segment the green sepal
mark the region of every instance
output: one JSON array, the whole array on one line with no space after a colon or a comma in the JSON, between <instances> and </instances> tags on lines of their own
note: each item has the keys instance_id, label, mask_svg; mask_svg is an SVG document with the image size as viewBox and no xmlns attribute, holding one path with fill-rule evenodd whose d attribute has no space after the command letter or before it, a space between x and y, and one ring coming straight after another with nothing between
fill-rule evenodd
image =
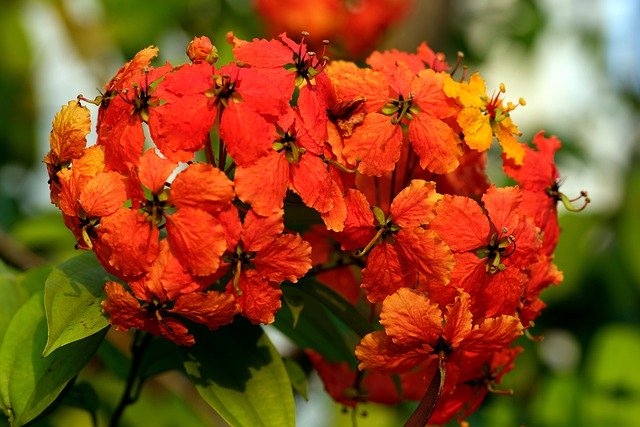
<instances>
[{"instance_id":1,"label":"green sepal","mask_svg":"<svg viewBox=\"0 0 640 427\"><path fill-rule=\"evenodd\" d=\"M386 223L386 218L384 213L382 209L376 206L375 206L371 208L374 215L374 216L379 225L385 225Z\"/></svg>"}]
</instances>

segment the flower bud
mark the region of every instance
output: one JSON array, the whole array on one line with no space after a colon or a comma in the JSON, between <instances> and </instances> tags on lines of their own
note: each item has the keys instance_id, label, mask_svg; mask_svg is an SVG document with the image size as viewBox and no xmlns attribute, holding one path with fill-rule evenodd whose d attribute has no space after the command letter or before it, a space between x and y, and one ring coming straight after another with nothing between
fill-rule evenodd
<instances>
[{"instance_id":1,"label":"flower bud","mask_svg":"<svg viewBox=\"0 0 640 427\"><path fill-rule=\"evenodd\" d=\"M218 58L218 51L209 38L205 36L197 37L192 40L187 47L186 52L190 60L194 63L204 61L210 64L214 64Z\"/></svg>"}]
</instances>

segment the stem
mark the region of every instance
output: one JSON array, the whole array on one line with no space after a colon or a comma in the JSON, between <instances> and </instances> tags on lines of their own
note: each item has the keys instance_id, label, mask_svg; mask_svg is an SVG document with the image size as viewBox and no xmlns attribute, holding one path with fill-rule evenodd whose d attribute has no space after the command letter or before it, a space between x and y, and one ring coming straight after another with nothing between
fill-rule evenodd
<instances>
[{"instance_id":1,"label":"stem","mask_svg":"<svg viewBox=\"0 0 640 427\"><path fill-rule=\"evenodd\" d=\"M403 427L421 427L427 424L438 402L442 392L445 380L444 358L440 357L433 377L424 396L415 411L409 418Z\"/></svg>"},{"instance_id":2,"label":"stem","mask_svg":"<svg viewBox=\"0 0 640 427\"><path fill-rule=\"evenodd\" d=\"M389 210L391 205L391 204L396 193L395 192L396 178L396 174L397 168L392 171L391 177L389 195Z\"/></svg>"},{"instance_id":3,"label":"stem","mask_svg":"<svg viewBox=\"0 0 640 427\"><path fill-rule=\"evenodd\" d=\"M222 170L223 171L225 170L227 153L226 152L226 147L222 139L223 138L219 138L218 155L218 169Z\"/></svg>"},{"instance_id":4,"label":"stem","mask_svg":"<svg viewBox=\"0 0 640 427\"><path fill-rule=\"evenodd\" d=\"M6 263L21 270L25 270L46 264L46 260L38 255L6 233L0 227L0 259Z\"/></svg>"},{"instance_id":5,"label":"stem","mask_svg":"<svg viewBox=\"0 0 640 427\"><path fill-rule=\"evenodd\" d=\"M210 133L209 133L206 138L205 145L205 153L206 159L208 163L214 166L216 165L215 158L212 145L211 137Z\"/></svg>"},{"instance_id":6,"label":"stem","mask_svg":"<svg viewBox=\"0 0 640 427\"><path fill-rule=\"evenodd\" d=\"M413 175L413 171L416 165L418 159L417 156L413 150L412 149L409 153L406 167L405 172L404 180L402 184L403 188L409 185L409 183L411 180Z\"/></svg>"},{"instance_id":7,"label":"stem","mask_svg":"<svg viewBox=\"0 0 640 427\"><path fill-rule=\"evenodd\" d=\"M132 357L131 365L124 392L117 406L112 415L109 425L111 427L117 427L124 410L128 405L134 403L138 398L144 381L145 380L137 375L146 349L152 338L152 335L136 329L131 349Z\"/></svg>"}]
</instances>

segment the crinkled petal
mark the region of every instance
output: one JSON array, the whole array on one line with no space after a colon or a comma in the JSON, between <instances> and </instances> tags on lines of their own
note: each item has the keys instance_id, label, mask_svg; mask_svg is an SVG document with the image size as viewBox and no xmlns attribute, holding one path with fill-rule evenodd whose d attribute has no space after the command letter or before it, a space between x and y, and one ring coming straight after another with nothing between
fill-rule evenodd
<instances>
[{"instance_id":1,"label":"crinkled petal","mask_svg":"<svg viewBox=\"0 0 640 427\"><path fill-rule=\"evenodd\" d=\"M257 274L251 271L242 274L238 283L239 293L232 281L227 285L226 291L234 295L241 309L242 315L254 323L270 324L274 321L276 312L280 309L282 292L278 285L263 279Z\"/></svg>"},{"instance_id":2,"label":"crinkled petal","mask_svg":"<svg viewBox=\"0 0 640 427\"><path fill-rule=\"evenodd\" d=\"M457 121L464 133L464 140L468 147L481 152L489 149L493 141L493 132L490 123L489 116L482 113L480 109L475 107L467 107L462 109L458 116Z\"/></svg>"},{"instance_id":3,"label":"crinkled petal","mask_svg":"<svg viewBox=\"0 0 640 427\"><path fill-rule=\"evenodd\" d=\"M403 229L396 235L396 249L403 259L402 265L410 264L427 278L427 280L438 282L444 284L449 283L452 270L455 264L453 255L448 245L432 230L427 230L421 227L417 227L412 229Z\"/></svg>"},{"instance_id":4,"label":"crinkled petal","mask_svg":"<svg viewBox=\"0 0 640 427\"><path fill-rule=\"evenodd\" d=\"M273 239L271 243L260 250L252 261L256 269L255 271L263 277L277 283L287 280L295 283L301 277L311 268L311 245L305 241L298 235L288 234L284 234Z\"/></svg>"},{"instance_id":5,"label":"crinkled petal","mask_svg":"<svg viewBox=\"0 0 640 427\"><path fill-rule=\"evenodd\" d=\"M166 228L167 232L167 237L173 253L180 261L188 271L195 275L202 276L213 274L219 267L221 257L227 248L224 229L214 217L202 210L187 208L177 210L174 214L167 216Z\"/></svg>"},{"instance_id":6,"label":"crinkled petal","mask_svg":"<svg viewBox=\"0 0 640 427\"><path fill-rule=\"evenodd\" d=\"M368 256L367 261L367 265L362 271L362 283L361 287L367 292L367 299L371 302L380 302L400 288L413 285L418 282L418 275L417 271L413 265L400 257L394 246L386 242L383 242L376 245Z\"/></svg>"},{"instance_id":7,"label":"crinkled petal","mask_svg":"<svg viewBox=\"0 0 640 427\"><path fill-rule=\"evenodd\" d=\"M500 188L494 186L490 187L482 198L484 206L488 213L489 218L496 228L496 232L504 234L512 234L520 221L520 214L519 207L522 195L521 190L517 187L504 187Z\"/></svg>"},{"instance_id":8,"label":"crinkled petal","mask_svg":"<svg viewBox=\"0 0 640 427\"><path fill-rule=\"evenodd\" d=\"M435 355L429 356L429 352L421 348L414 348L397 345L383 331L376 331L365 336L358 345L355 350L355 354L359 362L359 370L370 369L375 372L387 374L407 372L426 360L431 357L436 357Z\"/></svg>"},{"instance_id":9,"label":"crinkled petal","mask_svg":"<svg viewBox=\"0 0 640 427\"><path fill-rule=\"evenodd\" d=\"M347 213L342 232L338 233L336 237L340 242L345 250L353 250L365 247L374 236L376 232L374 225L374 216L368 201L363 193L358 190L353 189L349 189L344 197Z\"/></svg>"},{"instance_id":10,"label":"crinkled petal","mask_svg":"<svg viewBox=\"0 0 640 427\"><path fill-rule=\"evenodd\" d=\"M392 170L400 157L403 138L401 126L391 123L392 118L378 113L372 113L367 115L352 136L344 139L344 148L343 153L348 162L357 165L358 171L365 175L379 176Z\"/></svg>"},{"instance_id":11,"label":"crinkled petal","mask_svg":"<svg viewBox=\"0 0 640 427\"><path fill-rule=\"evenodd\" d=\"M207 212L213 216L229 206L234 197L233 183L228 179L224 173L217 168L207 163L192 163L186 169L179 173L171 184L170 197L169 199L172 204L179 209L186 208L199 209Z\"/></svg>"},{"instance_id":12,"label":"crinkled petal","mask_svg":"<svg viewBox=\"0 0 640 427\"><path fill-rule=\"evenodd\" d=\"M318 157L311 154L305 155L300 159L300 163L292 165L292 188L301 196L302 200L305 204L321 213L328 212L333 206L333 201L335 193L341 193L339 188L332 178L325 163Z\"/></svg>"},{"instance_id":13,"label":"crinkled petal","mask_svg":"<svg viewBox=\"0 0 640 427\"><path fill-rule=\"evenodd\" d=\"M275 127L262 116L256 112L245 102L230 102L222 114L220 126L220 137L224 142L230 155L231 155L238 166L248 167L264 156L268 154L272 147L275 136Z\"/></svg>"},{"instance_id":14,"label":"crinkled petal","mask_svg":"<svg viewBox=\"0 0 640 427\"><path fill-rule=\"evenodd\" d=\"M414 149L420 160L421 167L435 173L442 174L450 172L456 169L459 164L459 159L462 155L462 151L459 138L450 126L441 120L433 116L427 111L420 111L411 121L409 127L409 139Z\"/></svg>"},{"instance_id":15,"label":"crinkled petal","mask_svg":"<svg viewBox=\"0 0 640 427\"><path fill-rule=\"evenodd\" d=\"M433 209L435 205L443 196L439 194L435 191L435 183L422 180L412 180L409 186L403 189L394 199L390 208L393 222L403 227L411 227L411 228L429 223L434 215Z\"/></svg>"},{"instance_id":16,"label":"crinkled petal","mask_svg":"<svg viewBox=\"0 0 640 427\"><path fill-rule=\"evenodd\" d=\"M97 229L98 238L94 242L94 250L98 258L108 271L120 278L127 280L138 278L150 270L152 264L159 252L159 247L158 243L159 235L158 229L142 215L132 209L122 208L111 215L102 218Z\"/></svg>"},{"instance_id":17,"label":"crinkled petal","mask_svg":"<svg viewBox=\"0 0 640 427\"><path fill-rule=\"evenodd\" d=\"M232 295L215 291L210 291L205 293L195 292L182 295L177 298L174 307L169 311L178 314L191 320L205 325L211 330L232 322L235 315L238 311L238 307L236 303L235 299Z\"/></svg>"},{"instance_id":18,"label":"crinkled petal","mask_svg":"<svg viewBox=\"0 0 640 427\"><path fill-rule=\"evenodd\" d=\"M154 149L147 149L143 154L140 160L138 168L138 178L141 184L151 191L154 194L159 194L164 188L168 178L177 166L175 162L161 157L157 155Z\"/></svg>"},{"instance_id":19,"label":"crinkled petal","mask_svg":"<svg viewBox=\"0 0 640 427\"><path fill-rule=\"evenodd\" d=\"M234 178L236 193L239 199L250 204L257 214L267 216L282 209L284 204L284 199L289 183L289 172L290 166L284 155L280 153L273 152L263 157L254 164L248 167L237 167Z\"/></svg>"},{"instance_id":20,"label":"crinkled petal","mask_svg":"<svg viewBox=\"0 0 640 427\"><path fill-rule=\"evenodd\" d=\"M253 210L249 210L244 219L244 224L242 232L242 238L244 250L250 252L257 252L267 247L284 231L283 215L282 211L277 212L268 216L259 216Z\"/></svg>"},{"instance_id":21,"label":"crinkled petal","mask_svg":"<svg viewBox=\"0 0 640 427\"><path fill-rule=\"evenodd\" d=\"M50 134L50 151L45 159L45 163L53 165L60 165L71 160L79 158L83 153L86 143L86 137L91 129L90 113L87 107L81 106L79 102L74 100L67 103L54 117Z\"/></svg>"},{"instance_id":22,"label":"crinkled petal","mask_svg":"<svg viewBox=\"0 0 640 427\"><path fill-rule=\"evenodd\" d=\"M489 236L490 230L489 221L483 213L482 209L475 200L466 197L458 196L450 196L446 195L436 208L436 215L430 224L430 228L438 233L443 240L445 240L453 251L461 252L474 250L485 244Z\"/></svg>"},{"instance_id":23,"label":"crinkled petal","mask_svg":"<svg viewBox=\"0 0 640 427\"><path fill-rule=\"evenodd\" d=\"M380 323L385 327L385 332L395 344L412 347L421 347L427 345L434 346L439 337L443 334L443 315L437 304L431 301L424 295L407 288L401 288L396 292L384 299L380 316Z\"/></svg>"},{"instance_id":24,"label":"crinkled petal","mask_svg":"<svg viewBox=\"0 0 640 427\"><path fill-rule=\"evenodd\" d=\"M475 352L484 352L499 351L507 347L521 335L523 330L522 326L517 318L509 315L504 315L496 318L487 318L480 324L475 326L473 330L468 334L461 347L468 351Z\"/></svg>"},{"instance_id":25,"label":"crinkled petal","mask_svg":"<svg viewBox=\"0 0 640 427\"><path fill-rule=\"evenodd\" d=\"M208 139L209 131L214 123L216 115L216 108L214 102L206 94L213 86L213 67L205 62L197 64L187 64L180 67L165 76L164 80L159 83L154 95L160 103L149 112L149 128L153 141L166 158L176 162L184 162L192 160L195 152L203 148Z\"/></svg>"},{"instance_id":26,"label":"crinkled petal","mask_svg":"<svg viewBox=\"0 0 640 427\"><path fill-rule=\"evenodd\" d=\"M80 192L79 202L87 216L88 217L103 217L111 214L122 207L127 198L126 190L122 175L116 172L105 172L97 175L92 179L87 182Z\"/></svg>"},{"instance_id":27,"label":"crinkled petal","mask_svg":"<svg viewBox=\"0 0 640 427\"><path fill-rule=\"evenodd\" d=\"M445 322L444 326L443 337L449 346L453 348L457 348L462 340L468 335L472 328L472 322L473 318L470 309L471 298L469 294L463 291L461 294L457 296L453 304L448 306L445 316Z\"/></svg>"}]
</instances>

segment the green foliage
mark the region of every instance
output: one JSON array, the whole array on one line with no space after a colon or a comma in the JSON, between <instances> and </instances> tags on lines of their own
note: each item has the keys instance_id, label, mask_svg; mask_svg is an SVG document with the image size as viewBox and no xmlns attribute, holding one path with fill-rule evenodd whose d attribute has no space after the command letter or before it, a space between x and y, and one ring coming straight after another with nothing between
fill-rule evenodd
<instances>
[{"instance_id":1,"label":"green foliage","mask_svg":"<svg viewBox=\"0 0 640 427\"><path fill-rule=\"evenodd\" d=\"M37 292L16 312L8 326L0 348L0 397L3 410L12 426L21 426L34 419L52 403L64 389L68 382L74 378L92 357L105 334L98 334L70 344L45 358L41 356L47 337L47 333L42 292Z\"/></svg>"},{"instance_id":2,"label":"green foliage","mask_svg":"<svg viewBox=\"0 0 640 427\"><path fill-rule=\"evenodd\" d=\"M312 349L320 353L328 360L333 362L348 361L355 367L355 358L351 349L344 340L340 329L334 320L325 308L313 302L311 295L303 289L303 283L292 285L283 284L282 288L286 303L276 315L274 326L290 338L298 347Z\"/></svg>"},{"instance_id":3,"label":"green foliage","mask_svg":"<svg viewBox=\"0 0 640 427\"><path fill-rule=\"evenodd\" d=\"M108 322L101 309L101 301L104 297L103 287L106 281L115 279L105 272L92 253L88 252L69 260L53 269L46 281L44 299L49 332L47 343L43 355L47 356L56 349L69 343L77 341L104 330L108 327Z\"/></svg>"},{"instance_id":4,"label":"green foliage","mask_svg":"<svg viewBox=\"0 0 640 427\"><path fill-rule=\"evenodd\" d=\"M264 426L283 427L295 425L294 415L295 411L291 385L284 365L280 355L262 329L242 319L236 319L235 323L211 332L203 330L195 336L197 344L184 350L184 368L200 394L209 405L213 408L232 426Z\"/></svg>"}]
</instances>

